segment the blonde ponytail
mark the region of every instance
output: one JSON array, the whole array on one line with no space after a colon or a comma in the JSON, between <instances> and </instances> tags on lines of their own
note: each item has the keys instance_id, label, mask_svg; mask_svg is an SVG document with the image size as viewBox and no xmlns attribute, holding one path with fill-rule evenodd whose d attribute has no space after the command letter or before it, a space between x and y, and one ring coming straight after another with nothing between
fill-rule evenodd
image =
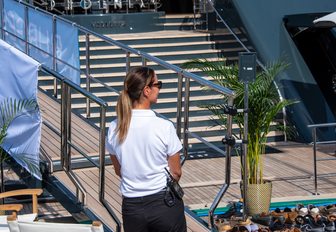
<instances>
[{"instance_id":1,"label":"blonde ponytail","mask_svg":"<svg viewBox=\"0 0 336 232\"><path fill-rule=\"evenodd\" d=\"M118 139L120 144L124 141L127 135L131 119L132 109L132 103L127 91L123 90L120 95L118 99L116 107L117 109L117 119L118 117L116 130L118 134Z\"/></svg>"},{"instance_id":2,"label":"blonde ponytail","mask_svg":"<svg viewBox=\"0 0 336 232\"><path fill-rule=\"evenodd\" d=\"M150 84L155 74L153 69L146 67L135 67L137 68L132 68L126 76L124 83L124 89L121 93L118 99L116 107L117 117L118 118L117 123L116 132L118 135L118 141L120 144L123 143L126 138L129 128L131 120L132 114L132 107L133 103L139 100L141 96L143 90L145 86Z\"/></svg>"}]
</instances>

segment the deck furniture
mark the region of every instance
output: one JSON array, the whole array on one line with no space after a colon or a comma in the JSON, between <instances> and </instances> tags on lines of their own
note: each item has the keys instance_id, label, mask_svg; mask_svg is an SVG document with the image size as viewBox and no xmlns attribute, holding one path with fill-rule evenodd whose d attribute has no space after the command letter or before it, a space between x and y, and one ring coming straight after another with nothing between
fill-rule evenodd
<instances>
[{"instance_id":1,"label":"deck furniture","mask_svg":"<svg viewBox=\"0 0 336 232\"><path fill-rule=\"evenodd\" d=\"M7 220L10 232L46 232L44 231L53 232L65 231L78 232L102 232L104 231L102 223L98 221L94 221L91 225L83 224L63 223L41 222L23 222L18 220L15 215L7 216Z\"/></svg>"},{"instance_id":2,"label":"deck furniture","mask_svg":"<svg viewBox=\"0 0 336 232\"><path fill-rule=\"evenodd\" d=\"M32 197L32 213L38 214L38 202L37 197L42 194L43 190L41 189L21 189L19 190L8 191L1 193L0 194L0 199L1 199L18 196L31 195ZM12 210L17 212L21 210L22 209L22 205L18 204L6 204L4 205L0 205L0 210Z\"/></svg>"},{"instance_id":3,"label":"deck furniture","mask_svg":"<svg viewBox=\"0 0 336 232\"><path fill-rule=\"evenodd\" d=\"M1 193L0 194L0 199L1 199L18 196L31 195L32 197L32 210L33 212L29 214L17 215L17 214L21 209L22 211L23 205L21 204L8 204L0 205L0 210L3 211L10 211L12 212L11 216L16 217L18 221L23 222L32 222L36 219L38 211L38 203L37 196L41 195L43 191L42 189L22 189L18 190L9 191ZM10 231L7 223L7 216L9 215L2 215L4 216L0 216L0 232L8 232Z\"/></svg>"}]
</instances>

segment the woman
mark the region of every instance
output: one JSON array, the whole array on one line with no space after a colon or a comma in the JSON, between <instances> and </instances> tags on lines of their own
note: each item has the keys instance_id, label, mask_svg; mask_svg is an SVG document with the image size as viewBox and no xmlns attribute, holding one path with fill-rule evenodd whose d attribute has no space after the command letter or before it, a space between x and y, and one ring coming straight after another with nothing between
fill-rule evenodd
<instances>
[{"instance_id":1,"label":"woman","mask_svg":"<svg viewBox=\"0 0 336 232\"><path fill-rule=\"evenodd\" d=\"M122 209L123 223L125 232L158 232L162 231L181 232L186 231L186 226L183 201L175 197L172 205L167 203L165 200L166 195L167 175L165 168L168 168L174 179L178 181L182 174L181 169L179 153L182 147L172 123L157 116L151 109L151 105L157 102L159 91L162 85L153 70L147 67L138 67L131 70L126 76L124 83L124 89L119 97L117 104L117 119L112 122L109 129L106 146L110 154L116 173L121 179L120 190L123 196Z\"/></svg>"}]
</instances>

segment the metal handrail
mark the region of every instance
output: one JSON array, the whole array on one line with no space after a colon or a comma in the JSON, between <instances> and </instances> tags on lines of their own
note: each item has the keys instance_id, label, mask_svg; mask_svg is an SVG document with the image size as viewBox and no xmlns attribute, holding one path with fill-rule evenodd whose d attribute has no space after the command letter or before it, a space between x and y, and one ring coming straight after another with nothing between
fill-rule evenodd
<instances>
[{"instance_id":1,"label":"metal handrail","mask_svg":"<svg viewBox=\"0 0 336 232\"><path fill-rule=\"evenodd\" d=\"M320 144L332 143L336 143L336 141L330 141L318 142L317 139L317 135L316 130L319 128L332 127L336 127L336 123L325 123L321 124L311 124L306 127L313 129L312 130L312 134L313 142L312 141L313 147L313 161L314 167L313 165L314 175L314 191L315 189L314 195L319 195L318 191L317 182L317 160L318 162L317 155L317 145ZM320 159L323 160L336 160L336 158L330 158L328 159Z\"/></svg>"},{"instance_id":2,"label":"metal handrail","mask_svg":"<svg viewBox=\"0 0 336 232\"><path fill-rule=\"evenodd\" d=\"M65 19L39 8L34 9L37 10L56 18L57 19L68 23L76 27L81 31L86 34L93 35L98 38L99 38L112 45L118 47L126 52L137 55L149 61L155 62L161 66L174 71L177 73L183 73L184 76L193 80L200 84L205 85L219 92L229 96L234 96L234 91L222 86L214 84L214 83L203 78L195 74L188 72L177 66L169 63L160 59L149 54L133 48L120 42L110 38L106 36L90 30L69 20ZM29 7L33 7L27 3L20 1L20 3L25 5ZM71 65L66 63L63 61L64 64ZM61 60L58 61L62 62ZM17 1L19 0L14 0Z\"/></svg>"},{"instance_id":3,"label":"metal handrail","mask_svg":"<svg viewBox=\"0 0 336 232\"><path fill-rule=\"evenodd\" d=\"M216 14L216 16L224 26L228 29L230 33L241 46L246 52L251 52L251 50L241 41L237 35L223 18L217 10L214 5L213 0L203 0L206 1L209 3ZM286 120L287 116L285 108L283 108L282 111L283 117L283 121L284 131L286 130L287 124ZM275 81L273 81L273 82L278 93L279 97L281 101L284 100L279 87ZM257 58L256 63L257 61L258 66L262 68L263 71L266 71L266 66ZM288 134L284 133L284 140L287 141L287 135ZM196 14L194 14L194 17L196 17ZM194 21L195 23L195 18Z\"/></svg>"},{"instance_id":4,"label":"metal handrail","mask_svg":"<svg viewBox=\"0 0 336 232\"><path fill-rule=\"evenodd\" d=\"M77 25L78 29L82 31L85 36L87 45L90 41L88 34L89 35L93 35L98 38L114 46L117 46L125 52L126 60L126 73L130 68L130 55L134 54L142 58L142 63L145 67L148 61L153 62L169 70L176 72L178 76L178 88L177 111L176 116L177 120L176 125L176 130L179 137L181 137L182 122L182 93L183 79L185 79L185 84L189 83L191 79L201 85L208 86L209 88L214 90L229 97L235 97L235 92L225 87L221 86L209 81L204 78L192 73L188 72L177 66L171 64L156 57L152 56L147 53L137 50L119 42L108 37L104 35L99 34L81 26ZM187 158L188 154L189 119L188 115L189 111L189 90L190 86L189 85L185 87L184 106L184 128L183 126L184 134L183 140L184 146L184 158L182 161L182 165ZM87 51L86 56L87 64L90 58ZM194 138L199 139L195 135ZM206 142L205 145L209 145ZM198 140L202 142L202 140Z\"/></svg>"},{"instance_id":5,"label":"metal handrail","mask_svg":"<svg viewBox=\"0 0 336 232\"><path fill-rule=\"evenodd\" d=\"M42 66L41 70L52 75L59 80L62 84L62 105L61 103L62 111L62 134L61 132L62 143L63 159L65 156L68 160L63 161L62 167L70 179L76 187L76 195L78 200L78 190L80 190L82 194L81 202L85 205L86 203L86 190L73 172L71 166L71 157L70 153L71 147L78 151L95 166L99 168L100 177L99 180L99 194L100 200L116 223L116 231L119 232L121 229L121 223L113 211L108 205L104 198L105 174L105 137L106 113L107 103L101 99L97 97L91 93L81 88L77 85L72 82L56 72L44 66ZM70 133L71 123L71 93L70 88L77 91L87 98L99 105L101 109L100 114L101 122L100 120L99 141L99 157L100 159L99 166L89 157L76 146L71 143Z\"/></svg>"},{"instance_id":6,"label":"metal handrail","mask_svg":"<svg viewBox=\"0 0 336 232\"><path fill-rule=\"evenodd\" d=\"M175 65L173 65L167 62L142 51L132 48L127 45L123 44L104 35L99 34L79 25L76 25L82 32L93 35L97 37L114 46L116 46L123 50L127 53L129 53L137 55L145 60L153 62L165 68L173 71L179 74L181 74L185 77L197 82L202 85L208 86L210 88L220 93L230 96L234 96L234 91L231 90L225 87L213 83L213 82L209 81L198 75L188 72L181 68Z\"/></svg>"},{"instance_id":7,"label":"metal handrail","mask_svg":"<svg viewBox=\"0 0 336 232\"><path fill-rule=\"evenodd\" d=\"M213 213L222 197L223 197L229 185L229 181L230 177L229 178L230 170L228 166L226 170L227 178L229 179L226 179L224 184L219 192L216 197L213 204L212 205L209 210L209 217L212 229L215 230L214 223ZM213 10L216 14L216 17L219 18L220 22L227 28L230 33L246 52L251 52L251 51L239 38L236 34L226 22L219 13L215 7L215 6L212 0L203 0L206 2L211 6ZM282 109L283 117L283 125L285 129L287 127L286 118L286 109L284 108ZM284 100L284 99L276 82L274 81L273 81L279 97L281 101ZM195 4L196 4L195 0L194 1L194 29L196 29L196 14L195 10L196 10ZM266 71L266 68L258 58L257 59L257 64L261 67L263 71ZM206 12L206 18L207 30L208 28L208 12ZM287 141L287 136L285 132L284 135L284 140ZM244 147L244 153L247 152L247 148L245 144ZM246 190L246 186L244 186L244 193ZM246 164L245 166L244 164L244 169L246 169ZM246 216L244 213L244 220ZM244 204L244 208L246 207ZM244 133L247 134L247 132Z\"/></svg>"},{"instance_id":8,"label":"metal handrail","mask_svg":"<svg viewBox=\"0 0 336 232\"><path fill-rule=\"evenodd\" d=\"M184 70L176 66L148 54L132 48L108 37L89 30L81 26L64 19L53 15L54 20L62 20L70 23L75 26L86 35L86 43L90 44L90 35L93 35L114 46L117 46L125 52L126 60L126 73L130 67L130 55L134 54L142 58L143 65L147 65L147 61L153 62L165 68L173 71L177 73L179 80L179 88L184 85L182 84L185 79L184 114L182 112L182 94L178 94L178 104L179 108L177 110L177 132L181 137L182 116L184 116L183 136L184 152L184 158L186 159L188 155L188 137L190 133L189 130L189 104L190 82L191 80L227 96L230 102L232 103L235 96L235 92L225 87L216 84L202 77ZM64 121L62 127L64 131L63 134L62 150L64 154L62 164L71 174L71 167L70 163L71 159L68 146L70 146L69 141L71 142L70 129L71 129L68 124L70 117L69 108L62 108ZM104 205L104 187L105 183L104 174L104 165L105 159L102 159L103 156L101 152L100 157L100 200ZM90 76L90 62L89 51L86 54L86 59L87 69L85 73L86 78L95 79ZM227 160L226 165L228 171L230 169L231 149L227 146L226 158ZM82 93L85 93L89 91L84 91L78 86L72 86L75 84L70 84L70 87ZM226 187L222 190L226 191L230 183L230 175L226 174ZM232 133L232 118L228 122L228 135ZM60 80L65 86L72 82L66 79ZM70 99L64 99L64 105L69 105ZM102 139L100 142L100 150L103 145L106 147ZM57 74L53 70L48 70L50 74ZM114 217L112 213L108 210L112 217L117 221L118 218ZM105 137L101 129L100 138ZM88 84L87 88L89 88L90 83L88 80ZM118 228L119 223L117 222L117 231L120 227ZM106 124L105 123L101 123L101 127ZM182 87L179 91L182 93ZM67 94L68 98L71 94ZM54 86L57 90L57 85ZM218 203L215 203L216 208ZM87 115L90 114L88 110ZM25 6L29 7L31 6L27 5Z\"/></svg>"},{"instance_id":9,"label":"metal handrail","mask_svg":"<svg viewBox=\"0 0 336 232\"><path fill-rule=\"evenodd\" d=\"M76 91L80 93L84 96L91 99L93 101L99 105L106 107L108 106L106 102L100 98L96 96L90 92L88 92L67 78L63 76L57 72L43 65L42 64L41 70L44 71L58 79L59 81L63 82Z\"/></svg>"},{"instance_id":10,"label":"metal handrail","mask_svg":"<svg viewBox=\"0 0 336 232\"><path fill-rule=\"evenodd\" d=\"M126 54L126 59L131 54L137 55L147 61L151 61L167 69L171 70L184 77L192 80L197 82L202 85L207 86L212 89L218 92L228 96L233 96L235 95L234 91L222 86L213 83L198 75L188 72L177 66L169 63L142 51L132 48L118 41L112 39L104 35L99 34L84 27L68 20L52 14L42 9L35 7L34 9L42 12L51 16L56 20L60 20L68 23L76 27L85 34L87 38L86 43L90 43L89 35L93 35L114 46L118 47L123 50ZM26 43L43 52L49 55L54 57L57 62L61 62L66 65L86 76L86 78L89 78L103 85L100 81L76 68L69 64L57 58L54 54L50 54L44 51L30 43L27 40ZM27 7L34 8L27 3L19 1ZM88 57L89 51L86 55L86 64L89 64ZM129 60L126 66L126 72L130 67ZM11 32L5 31L9 34ZM16 37L20 40L22 38ZM2 29L3 31L3 24Z\"/></svg>"},{"instance_id":11,"label":"metal handrail","mask_svg":"<svg viewBox=\"0 0 336 232\"><path fill-rule=\"evenodd\" d=\"M68 141L71 147L72 147L84 157L94 166L98 168L99 168L99 164L98 164L89 156L81 149L76 145ZM43 123L46 126L54 133L58 136L61 137L61 132L52 125L47 121L43 120L42 124ZM51 166L50 173L53 173L53 164L52 159L48 156L47 156L48 162Z\"/></svg>"}]
</instances>

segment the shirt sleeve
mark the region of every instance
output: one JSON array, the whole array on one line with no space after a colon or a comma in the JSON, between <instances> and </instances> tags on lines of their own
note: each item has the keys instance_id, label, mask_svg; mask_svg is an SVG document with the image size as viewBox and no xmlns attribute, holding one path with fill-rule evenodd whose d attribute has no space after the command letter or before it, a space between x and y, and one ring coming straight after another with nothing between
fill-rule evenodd
<instances>
[{"instance_id":1,"label":"shirt sleeve","mask_svg":"<svg viewBox=\"0 0 336 232\"><path fill-rule=\"evenodd\" d=\"M113 146L113 142L112 139L115 132L115 123L113 122L111 122L111 124L109 128L108 133L105 140L105 144L106 150L110 153L108 154L115 155L116 155L116 153Z\"/></svg>"},{"instance_id":2,"label":"shirt sleeve","mask_svg":"<svg viewBox=\"0 0 336 232\"><path fill-rule=\"evenodd\" d=\"M168 156L170 156L174 155L179 152L182 148L181 142L178 137L176 133L176 130L173 124L170 121L168 131L167 136L168 134L167 143L167 152Z\"/></svg>"}]
</instances>

